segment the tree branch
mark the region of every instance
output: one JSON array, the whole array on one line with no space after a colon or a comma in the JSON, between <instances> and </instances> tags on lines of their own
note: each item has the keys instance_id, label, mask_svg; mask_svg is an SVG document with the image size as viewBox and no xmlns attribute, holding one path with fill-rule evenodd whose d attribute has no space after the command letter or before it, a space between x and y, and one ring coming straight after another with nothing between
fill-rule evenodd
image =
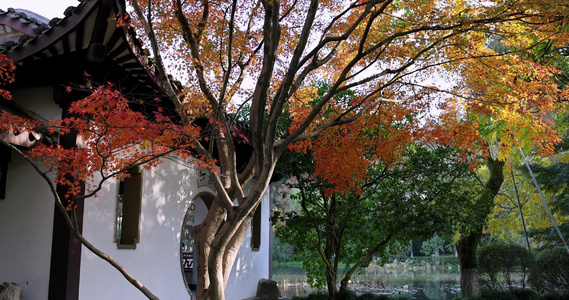
<instances>
[{"instance_id":1,"label":"tree branch","mask_svg":"<svg viewBox=\"0 0 569 300\"><path fill-rule=\"evenodd\" d=\"M28 157L20 150L14 146L0 139L0 144L3 144L17 153L36 171L48 185L55 201L56 207L64 218L66 224L73 236L83 245L93 253L113 266L118 271L122 274L124 278L140 291L149 299L160 299L152 293L139 281L126 271L126 269L110 256L97 248L83 237L74 224L76 224L76 217L75 222L71 219L65 207L61 201L61 199L52 180L45 174L33 160Z\"/></svg>"}]
</instances>

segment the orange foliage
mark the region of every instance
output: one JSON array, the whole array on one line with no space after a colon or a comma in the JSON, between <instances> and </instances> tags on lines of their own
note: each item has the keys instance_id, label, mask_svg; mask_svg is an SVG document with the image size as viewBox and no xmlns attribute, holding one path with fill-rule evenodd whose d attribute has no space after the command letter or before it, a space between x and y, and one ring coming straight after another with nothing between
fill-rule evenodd
<instances>
[{"instance_id":1,"label":"orange foliage","mask_svg":"<svg viewBox=\"0 0 569 300\"><path fill-rule=\"evenodd\" d=\"M327 180L332 186L325 191L329 193L353 191L356 186L368 177L367 169L371 165L380 161L388 164L402 159L402 154L406 146L410 143L418 140L415 132L419 129L410 117L414 109L408 106L380 101L365 112L365 117L361 117L341 126L332 127L319 134L315 139L302 141L292 144L289 148L294 151L302 151L311 150L315 160L315 172L313 176ZM325 117L330 118L342 111L341 103L327 109L328 115ZM293 114L293 125L290 130L295 130L294 124L299 123L298 118L303 118L302 114Z\"/></svg>"},{"instance_id":2,"label":"orange foliage","mask_svg":"<svg viewBox=\"0 0 569 300\"><path fill-rule=\"evenodd\" d=\"M508 157L514 147L535 148L543 155L553 154L554 145L560 141L557 133L553 128L553 124L548 114L562 108L561 101L569 96L569 91L559 89L552 79L557 72L554 68L541 65L516 55L483 58L479 63L468 63L463 70L465 86L475 95L479 95L477 100L469 101L466 105L468 110L473 114L481 116L492 130L486 135L490 142L499 143L501 157Z\"/></svg>"},{"instance_id":3,"label":"orange foliage","mask_svg":"<svg viewBox=\"0 0 569 300\"><path fill-rule=\"evenodd\" d=\"M15 64L4 54L0 54L0 86L7 85L11 84L14 80L14 73L16 68L16 64ZM5 90L0 88L0 100L4 99L8 100L11 99L11 94Z\"/></svg>"},{"instance_id":4,"label":"orange foliage","mask_svg":"<svg viewBox=\"0 0 569 300\"><path fill-rule=\"evenodd\" d=\"M322 1L310 27L311 37L304 51L307 60L299 67L291 60L299 46L311 1L279 1L280 28L273 69L269 76L261 77L267 44L265 14L276 3L260 1L221 1L212 6L206 1L185 1L181 9L191 32L185 31L176 14L176 1L136 1L142 11L152 8L152 20L132 19L133 23L143 29L144 22L152 21L161 48L176 64L172 68L184 75L188 85L185 95L187 112L208 114L234 100L235 94L241 99L253 99L253 88L241 86L242 74L247 73L258 86L268 82L266 109L271 115L279 92L287 91L286 104L291 120L290 135L315 132L295 140L287 148L302 152L311 150L316 159L316 176L329 180L335 187L332 191L345 191L366 178L366 167L378 161L389 163L401 159L401 150L410 142L450 144L470 152L488 151L488 144L499 143L502 156L507 155L514 146L538 147L541 154L550 153L558 139L546 114L558 108L558 100L567 97L567 91L558 90L552 79L555 69L537 64L531 57L536 44L546 41L552 45L566 42L569 34L565 27L569 9L562 1L494 1L490 3L466 1L394 1L389 3L368 1L346 3L335 1ZM326 61L293 87L286 85L287 74L292 71L294 80L301 79L310 64L326 57ZM499 38L511 53L497 53L488 48L489 38ZM333 95L347 86L356 93L351 101L337 101ZM317 95L317 82L329 82L332 87L328 93ZM315 109L319 96L325 105ZM332 122L342 119L351 119L329 127ZM361 80L367 76L374 76L373 80Z\"/></svg>"},{"instance_id":5,"label":"orange foliage","mask_svg":"<svg viewBox=\"0 0 569 300\"><path fill-rule=\"evenodd\" d=\"M82 183L87 183L86 197L94 195L103 181L113 177L128 176L127 170L134 166L141 165L148 170L160 163L160 158L176 153L186 157L190 155L191 143L199 139L199 129L191 125L183 126L174 123L159 108L150 116L131 109L128 100L110 85L97 87L88 97L72 103L69 110L73 117L43 122L25 117L12 115L5 111L0 116L0 131L17 131L38 132L49 135L64 135L77 134L77 147L65 148L57 144L42 144L27 151L26 155L40 162L48 170L57 170L55 180L56 184L68 187L67 199L81 196Z\"/></svg>"}]
</instances>

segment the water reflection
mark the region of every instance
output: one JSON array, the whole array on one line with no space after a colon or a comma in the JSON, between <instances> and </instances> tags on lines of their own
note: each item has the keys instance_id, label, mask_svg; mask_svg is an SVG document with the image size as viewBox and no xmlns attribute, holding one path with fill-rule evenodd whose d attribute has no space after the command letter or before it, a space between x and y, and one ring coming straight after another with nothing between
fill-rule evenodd
<instances>
[{"instance_id":1,"label":"water reflection","mask_svg":"<svg viewBox=\"0 0 569 300\"><path fill-rule=\"evenodd\" d=\"M375 266L366 268L364 273L353 276L349 288L359 294L369 292L376 294L401 295L409 296L413 299L422 300L431 299L451 299L460 296L460 276L459 272L456 268L452 269L437 268L429 266L422 268L382 268ZM274 270L273 279L278 282L282 294L287 297L298 296L305 296L310 293L317 291L306 285L306 277L304 271L300 268L291 267L275 266Z\"/></svg>"}]
</instances>

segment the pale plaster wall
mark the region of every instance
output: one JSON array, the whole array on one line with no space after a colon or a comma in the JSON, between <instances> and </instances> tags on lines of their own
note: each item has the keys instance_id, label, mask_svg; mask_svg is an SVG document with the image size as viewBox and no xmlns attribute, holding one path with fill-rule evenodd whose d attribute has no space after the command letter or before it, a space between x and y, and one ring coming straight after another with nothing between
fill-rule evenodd
<instances>
[{"instance_id":1,"label":"pale plaster wall","mask_svg":"<svg viewBox=\"0 0 569 300\"><path fill-rule=\"evenodd\" d=\"M50 197L50 191L45 181L39 177L27 162L13 153L12 160L8 168L6 199L0 201L0 235L2 239L0 247L0 282L14 282L22 287L23 296L28 300L43 300L48 298L54 205L53 197Z\"/></svg>"},{"instance_id":2,"label":"pale plaster wall","mask_svg":"<svg viewBox=\"0 0 569 300\"><path fill-rule=\"evenodd\" d=\"M0 201L0 282L14 282L22 287L23 296L28 300L44 300L48 298L52 235L54 208L54 199L46 182L16 153L12 153L12 159L8 166L6 199ZM17 91L13 94L15 102L45 118L61 117L61 110L52 101L52 89L47 87Z\"/></svg>"},{"instance_id":3,"label":"pale plaster wall","mask_svg":"<svg viewBox=\"0 0 569 300\"><path fill-rule=\"evenodd\" d=\"M269 237L271 229L269 218L270 214L270 201L269 192L266 192L263 196L261 204L262 213L261 234L261 243L259 251L252 251L250 246L251 236L250 227L249 229L234 264L233 268L232 275L229 279L226 290L226 300L238 299L242 299L255 296L257 288L257 283L260 278L269 278L269 258L271 254L270 239Z\"/></svg>"},{"instance_id":4,"label":"pale plaster wall","mask_svg":"<svg viewBox=\"0 0 569 300\"><path fill-rule=\"evenodd\" d=\"M183 219L191 201L202 193L214 193L211 185L198 184L197 170L190 167L167 160L156 169L143 172L143 199L140 240L135 250L117 249L114 239L116 200L116 180L107 184L97 198L87 200L85 204L84 226L83 233L94 245L113 257L131 273L161 299L191 299L184 283L180 257L180 239ZM140 299L144 296L133 287L116 270L83 247L81 265L80 300L99 299ZM253 252L248 248L249 238L245 238L244 245L239 253L227 291L227 300L240 299L254 296L258 279L268 276L268 234L269 228L263 228L262 248L260 252ZM199 213L203 204L198 202L195 209ZM201 222L200 216L196 216L195 222ZM263 208L268 212L269 206L263 204ZM268 222L268 213L263 218ZM260 270L253 270L253 265Z\"/></svg>"},{"instance_id":5,"label":"pale plaster wall","mask_svg":"<svg viewBox=\"0 0 569 300\"><path fill-rule=\"evenodd\" d=\"M190 299L183 280L180 259L180 237L182 222L190 201L201 193L213 193L213 187L206 185L198 185L197 170L168 160L157 169L143 172L143 199L140 242L135 250L117 249L114 239L116 200L116 181L109 182L96 198L86 200L83 233L88 240L121 263L126 269L162 299ZM54 205L48 185L20 158L13 154L9 169L6 200L0 200L0 233L2 240L0 251L0 282L14 282L22 286L24 297L28 300L45 300L48 294ZM268 195L263 200L263 223L261 249L257 253L250 250L250 232L246 237L234 265L226 292L228 300L248 298L255 295L258 279L269 277L269 228L268 220L270 205ZM142 294L132 286L110 265L83 248L81 261L80 300L99 299L142 299ZM15 102L47 119L61 117L61 109L53 103L51 86L17 91L13 93Z\"/></svg>"},{"instance_id":6,"label":"pale plaster wall","mask_svg":"<svg viewBox=\"0 0 569 300\"><path fill-rule=\"evenodd\" d=\"M53 88L50 86L41 86L32 88L20 89L12 92L13 100L12 100L22 107L33 112L46 119L57 118L61 118L62 112L61 108L56 104L54 103L53 96Z\"/></svg>"}]
</instances>

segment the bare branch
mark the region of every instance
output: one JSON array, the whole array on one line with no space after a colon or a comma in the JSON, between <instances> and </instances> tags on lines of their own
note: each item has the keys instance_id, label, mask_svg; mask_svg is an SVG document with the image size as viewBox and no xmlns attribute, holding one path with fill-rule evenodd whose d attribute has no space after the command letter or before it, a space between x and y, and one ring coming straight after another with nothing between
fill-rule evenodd
<instances>
[{"instance_id":1,"label":"bare branch","mask_svg":"<svg viewBox=\"0 0 569 300\"><path fill-rule=\"evenodd\" d=\"M182 34L185 41L189 46L193 60L193 64L200 88L206 98L215 112L218 108L218 103L216 98L213 94L208 85L205 77L203 63L201 59L199 47L199 39L205 27L205 20L202 19L203 24L199 25L195 35L194 35L190 24L183 11L183 6L180 0L176 0L176 17L182 28ZM206 13L208 2L204 0L204 9L203 18L207 19L208 13Z\"/></svg>"}]
</instances>

